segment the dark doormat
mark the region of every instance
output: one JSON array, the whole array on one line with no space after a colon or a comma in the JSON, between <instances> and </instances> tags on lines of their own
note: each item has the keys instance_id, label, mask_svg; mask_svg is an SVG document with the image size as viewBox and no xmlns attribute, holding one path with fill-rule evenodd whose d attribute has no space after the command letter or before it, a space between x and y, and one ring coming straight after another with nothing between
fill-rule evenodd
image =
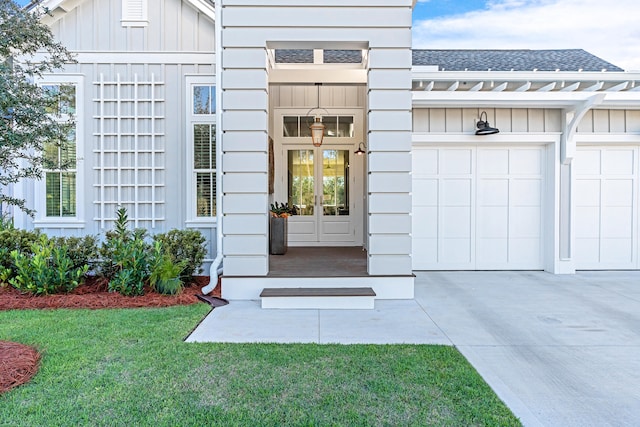
<instances>
[{"instance_id":1,"label":"dark doormat","mask_svg":"<svg viewBox=\"0 0 640 427\"><path fill-rule=\"evenodd\" d=\"M230 303L225 299L217 297L205 295L199 295L199 294L195 296L202 301L209 304L213 308L224 306Z\"/></svg>"}]
</instances>

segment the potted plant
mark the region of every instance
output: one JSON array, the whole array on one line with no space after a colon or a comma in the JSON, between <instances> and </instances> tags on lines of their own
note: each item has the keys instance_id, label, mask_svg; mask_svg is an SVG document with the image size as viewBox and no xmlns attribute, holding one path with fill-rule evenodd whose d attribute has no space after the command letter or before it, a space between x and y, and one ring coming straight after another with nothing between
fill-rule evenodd
<instances>
[{"instance_id":1,"label":"potted plant","mask_svg":"<svg viewBox=\"0 0 640 427\"><path fill-rule=\"evenodd\" d=\"M275 255L282 255L286 253L288 244L287 237L288 230L287 227L287 217L295 213L295 208L287 203L280 203L276 202L270 205L270 211L271 215L270 222L270 254Z\"/></svg>"}]
</instances>

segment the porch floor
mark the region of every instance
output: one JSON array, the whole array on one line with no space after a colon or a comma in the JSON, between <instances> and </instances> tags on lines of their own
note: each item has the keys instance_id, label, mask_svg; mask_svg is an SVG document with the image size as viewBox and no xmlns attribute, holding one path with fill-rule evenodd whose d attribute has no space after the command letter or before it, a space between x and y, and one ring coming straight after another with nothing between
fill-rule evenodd
<instances>
[{"instance_id":1,"label":"porch floor","mask_svg":"<svg viewBox=\"0 0 640 427\"><path fill-rule=\"evenodd\" d=\"M269 272L268 277L357 277L368 276L367 269L367 253L363 248L359 247L288 247L286 255L269 255Z\"/></svg>"}]
</instances>

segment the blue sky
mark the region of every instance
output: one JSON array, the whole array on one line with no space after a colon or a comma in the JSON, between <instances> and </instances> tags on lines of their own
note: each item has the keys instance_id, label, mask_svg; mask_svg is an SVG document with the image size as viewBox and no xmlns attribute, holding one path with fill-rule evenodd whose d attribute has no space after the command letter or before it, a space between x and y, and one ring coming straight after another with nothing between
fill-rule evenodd
<instances>
[{"instance_id":1,"label":"blue sky","mask_svg":"<svg viewBox=\"0 0 640 427\"><path fill-rule=\"evenodd\" d=\"M414 13L413 43L415 48L448 49L557 49L582 48L627 70L640 71L640 25L637 20L640 15L640 0L418 0ZM22 5L30 0L15 0Z\"/></svg>"},{"instance_id":2,"label":"blue sky","mask_svg":"<svg viewBox=\"0 0 640 427\"><path fill-rule=\"evenodd\" d=\"M413 44L415 48L450 49L560 49L581 48L627 70L640 71L640 26L637 21L640 16L640 0L489 0L485 1L467 0L418 0L414 13Z\"/></svg>"}]
</instances>

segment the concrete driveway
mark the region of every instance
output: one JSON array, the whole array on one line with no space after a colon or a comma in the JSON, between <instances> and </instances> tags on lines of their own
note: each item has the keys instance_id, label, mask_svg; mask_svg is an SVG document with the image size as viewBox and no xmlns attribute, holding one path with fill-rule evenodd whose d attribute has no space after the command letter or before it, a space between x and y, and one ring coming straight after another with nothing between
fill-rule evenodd
<instances>
[{"instance_id":1,"label":"concrete driveway","mask_svg":"<svg viewBox=\"0 0 640 427\"><path fill-rule=\"evenodd\" d=\"M568 276L561 276L540 272L423 272L416 275L416 300L440 329L465 356L526 426L640 426L640 272L591 272Z\"/></svg>"}]
</instances>

